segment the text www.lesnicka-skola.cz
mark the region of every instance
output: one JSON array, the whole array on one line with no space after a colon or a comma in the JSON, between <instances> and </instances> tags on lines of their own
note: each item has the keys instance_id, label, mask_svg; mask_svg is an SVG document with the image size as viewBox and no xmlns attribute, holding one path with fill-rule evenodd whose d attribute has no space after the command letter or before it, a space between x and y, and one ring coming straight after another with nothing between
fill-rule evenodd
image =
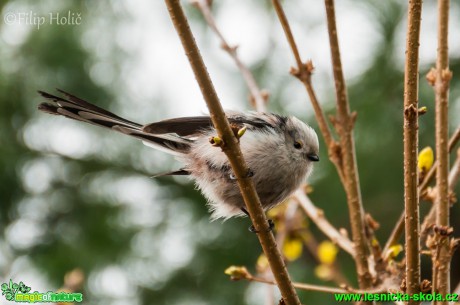
<instances>
[{"instance_id":1,"label":"text www.lesnicka-skola.cz","mask_svg":"<svg viewBox=\"0 0 460 305\"><path fill-rule=\"evenodd\" d=\"M348 293L340 293L334 294L335 301L340 302L372 301L389 302L399 301L404 302L411 300L423 302L440 301L458 302L459 298L458 294L446 294L445 296L438 293L421 293L411 295L402 293L368 293L364 294Z\"/></svg>"}]
</instances>

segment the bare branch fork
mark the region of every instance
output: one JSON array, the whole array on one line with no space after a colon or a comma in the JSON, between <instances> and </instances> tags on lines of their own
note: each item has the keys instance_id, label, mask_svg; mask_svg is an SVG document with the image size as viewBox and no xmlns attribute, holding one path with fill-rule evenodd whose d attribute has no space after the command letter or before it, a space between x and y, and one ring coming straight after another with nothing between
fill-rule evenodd
<instances>
[{"instance_id":1,"label":"bare branch fork","mask_svg":"<svg viewBox=\"0 0 460 305\"><path fill-rule=\"evenodd\" d=\"M356 119L356 112L350 113L350 109L342 66L337 31L335 13L334 0L325 0L328 29L336 91L337 114L335 127L340 137L340 145L342 149L343 163L343 167L346 183L345 188L347 195L347 200L350 212L350 220L355 248L356 253L355 260L357 264L358 278L360 288L368 288L372 286L372 277L369 271L368 260L369 250L368 245L368 241L365 235L365 229L364 214L359 181L353 132L354 123Z\"/></svg>"},{"instance_id":2,"label":"bare branch fork","mask_svg":"<svg viewBox=\"0 0 460 305\"><path fill-rule=\"evenodd\" d=\"M205 100L210 112L212 121L221 138L225 144L222 148L229 160L233 171L236 177L247 208L255 228L259 232L257 235L267 258L284 301L287 305L300 305L300 301L288 275L287 270L281 255L278 249L273 235L269 229L269 225L263 210L252 180L247 174L248 168L245 162L237 140L233 133L223 110L192 33L189 26L188 21L184 13L179 0L165 0L171 19L179 36Z\"/></svg>"},{"instance_id":3,"label":"bare branch fork","mask_svg":"<svg viewBox=\"0 0 460 305\"><path fill-rule=\"evenodd\" d=\"M421 227L422 241L426 236L429 227L436 223L436 205L432 205L431 209L425 217ZM448 181L449 191L453 189L458 181L458 164L460 156L457 153L457 160L450 170ZM449 153L451 152L460 138L460 126L451 138L449 142ZM437 162L435 162L433 167L437 166ZM436 193L436 189L435 191L434 193Z\"/></svg>"},{"instance_id":4,"label":"bare branch fork","mask_svg":"<svg viewBox=\"0 0 460 305\"><path fill-rule=\"evenodd\" d=\"M352 129L357 115L350 113L344 78L341 65L335 21L335 15L333 1L326 0L326 9L328 21L328 29L331 47L331 54L334 70L334 77L336 82L337 104L338 113L337 117L331 119L340 137L340 146L333 137L330 130L311 83L311 75L314 67L311 62L303 63L283 8L278 0L272 1L298 66L290 72L299 79L304 85L312 103L319 126L328 148L329 157L336 167L339 176L347 194L347 200L350 212L350 219L354 244L355 260L357 265L360 288L367 288L372 286L372 278L369 271L368 260L369 249L364 230L365 226L359 184L359 179L357 171L353 136Z\"/></svg>"},{"instance_id":5,"label":"bare branch fork","mask_svg":"<svg viewBox=\"0 0 460 305\"><path fill-rule=\"evenodd\" d=\"M418 176L417 162L418 150L418 63L421 17L422 5L422 0L409 0L408 21L406 44L405 75L404 82L404 108L403 112L404 120L403 130L404 136L404 191L405 213L406 258L406 291L410 296L420 292L420 241L419 237L420 229L419 209ZM420 302L411 299L407 304L419 304Z\"/></svg>"},{"instance_id":6,"label":"bare branch fork","mask_svg":"<svg viewBox=\"0 0 460 305\"><path fill-rule=\"evenodd\" d=\"M386 253L392 245L396 244L401 236L404 230L404 217L405 213L403 211L394 228L384 248L383 252ZM433 165L429 172L427 173L422 182L418 188L419 197L426 189L435 176L436 172L436 169L438 165L438 160ZM428 226L434 223L435 219L435 206L433 205L423 222L421 231L423 235ZM460 139L460 127L458 127L451 137L449 141L448 148L449 152L451 152ZM449 186L455 185L455 181L453 184L449 182Z\"/></svg>"},{"instance_id":7,"label":"bare branch fork","mask_svg":"<svg viewBox=\"0 0 460 305\"><path fill-rule=\"evenodd\" d=\"M352 243L347 237L343 235L333 226L326 220L321 210L314 206L310 199L306 196L304 194L301 190L297 190L294 195L294 197L299 203L309 217L318 227L331 241L335 243L344 250L354 257L355 255L355 251Z\"/></svg>"},{"instance_id":8,"label":"bare branch fork","mask_svg":"<svg viewBox=\"0 0 460 305\"><path fill-rule=\"evenodd\" d=\"M435 194L436 194L435 203L426 216L421 227L421 235L423 240L432 224L436 223L438 228L445 228L436 232L449 232L449 192L457 182L458 178L459 157L452 168L451 173L448 178L448 157L460 138L460 127L456 129L448 142L448 117L447 113L448 107L448 95L449 83L452 75L448 68L448 47L447 43L448 31L448 21L449 1L441 0L438 3L438 45L437 68L432 70L426 77L434 87L436 95L436 150L437 160L418 188L419 195L424 192L435 175L437 184ZM437 237L428 244L432 247L433 271L433 290L444 295L449 292L449 280L451 252L450 245L448 236L442 235L435 233ZM385 250L397 242L402 232L404 213L400 218L389 239L385 247Z\"/></svg>"},{"instance_id":9,"label":"bare branch fork","mask_svg":"<svg viewBox=\"0 0 460 305\"><path fill-rule=\"evenodd\" d=\"M219 29L210 8L210 3L205 0L192 0L191 2L203 15L208 25L220 40L222 49L231 57L241 73L251 94L251 103L258 112L266 112L266 107L268 95L259 88L252 73L243 63L238 56L236 47L231 47ZM331 241L353 256L355 255L353 244L347 237L339 232L325 217L322 211L315 206L304 192L302 187L294 193L293 197L298 205L304 210L306 214ZM293 282L293 286L298 289L311 290L322 292L337 293L341 293L352 292L351 288L347 290L338 288L319 286ZM245 278L251 281L255 281L274 285L275 283L269 279L255 277L251 275ZM287 233L280 230L276 238L278 245L282 245ZM288 221L293 215L293 213L285 213L285 221ZM272 298L269 303L273 303ZM343 286L343 282L339 282Z\"/></svg>"},{"instance_id":10,"label":"bare branch fork","mask_svg":"<svg viewBox=\"0 0 460 305\"><path fill-rule=\"evenodd\" d=\"M227 41L219 29L212 14L210 6L208 0L191 0L192 5L194 5L203 15L208 25L221 41L221 46L229 55L235 63L242 75L247 85L251 95L251 102L253 102L255 109L260 112L266 112L266 104L268 96L268 93L260 89L254 77L250 71L243 63L238 56L237 51L237 46L231 46Z\"/></svg>"},{"instance_id":11,"label":"bare branch fork","mask_svg":"<svg viewBox=\"0 0 460 305\"><path fill-rule=\"evenodd\" d=\"M272 0L297 63L297 68L292 68L291 73L303 83L311 100L322 133L325 139L331 161L334 163L346 192L352 221L352 229L356 229L354 221L361 218L362 247L337 231L324 217L304 193L299 190L294 194L294 198L323 232L343 249L353 255L357 261L358 273L361 288L362 284L372 286L372 278L370 274L367 260L368 254L368 239L364 234L363 208L360 196L359 181L356 169L356 159L354 151L353 126L357 115L350 112L340 58L333 0L325 0L337 98L337 116L330 119L339 137L338 143L332 135L311 83L311 75L314 69L311 62L303 63L284 12L278 0ZM419 198L435 175L437 175L437 189L441 189L439 168L444 167L440 156L453 149L460 137L460 127L447 142L447 112L448 86L451 75L447 63L445 68L439 70L439 47L436 79L437 153L438 159L421 184L417 188L417 171L416 166L418 143L418 109L417 105L418 85L418 43L420 28L421 1L410 1L409 11L405 81L404 109L405 167L405 214L410 216L406 218L406 278L407 292L411 294L420 291L420 258L418 254L420 249L419 239L410 241L410 235L420 234L418 208ZM259 111L265 111L267 96L261 91L249 69L242 63L237 54L237 48L229 45L217 27L208 3L204 0L190 0L202 12L208 24L221 41L222 47L231 57L242 74L249 89L254 107ZM437 193L435 208L428 214L425 221L436 215L438 227L448 227L448 218L447 225L439 225L439 202L447 202L443 208L448 217L449 199L449 190L458 178L460 169L460 161L458 157L445 184L447 200L443 200L441 195ZM356 292L360 290L332 288L305 284L293 283L295 288L333 293L346 292ZM397 225L385 247L384 253L396 242L402 233L404 216ZM448 0L440 0L439 9L440 17L444 9L448 13ZM272 281L252 276L248 280L272 284ZM447 18L439 17L446 22L445 31L445 55L447 60ZM438 96L444 94L445 108L440 107ZM437 248L447 245L446 250L450 250L449 243L436 243ZM362 262L355 257L359 255L356 250L362 250ZM450 252L446 251L446 264L450 263ZM352 216L352 211L360 211L360 217ZM360 266L365 265L367 273L360 272ZM441 121L446 125L444 129L437 124ZM444 138L440 137L438 131L445 132ZM442 111L445 111L446 118L440 118ZM443 33L439 32L440 46ZM449 237L436 237L449 241ZM448 159L446 169L445 178L448 173ZM441 277L437 269L436 278ZM437 280L433 280L435 290ZM444 148L438 147L441 141ZM367 289L359 292L371 292ZM352 235L355 241L355 230ZM354 208L350 206L354 200ZM440 154L439 149L445 149ZM438 85L440 78L442 84ZM444 279L438 281L445 283ZM411 234L407 234L409 228Z\"/></svg>"},{"instance_id":12,"label":"bare branch fork","mask_svg":"<svg viewBox=\"0 0 460 305\"><path fill-rule=\"evenodd\" d=\"M343 185L345 185L345 179L342 166L341 151L340 147L337 142L333 137L323 111L320 105L311 82L311 74L313 73L314 67L311 61L305 63L301 60L299 52L286 16L282 7L279 1L273 0L273 4L290 46L295 58L297 66L296 68L291 68L291 73L301 81L305 88L308 94L315 113L318 124L328 149L329 158L336 167L338 174Z\"/></svg>"},{"instance_id":13,"label":"bare branch fork","mask_svg":"<svg viewBox=\"0 0 460 305\"><path fill-rule=\"evenodd\" d=\"M388 289L379 287L374 289L363 290L355 289L346 285L342 285L341 288L330 287L324 286L307 284L294 282L293 285L295 288L308 291L314 291L326 293L337 294L341 293L342 294L347 293L364 294L385 293ZM236 267L237 269L233 278L235 280L239 280L243 279L245 280L273 285L277 284L273 281L267 279L255 276L248 271L245 267Z\"/></svg>"},{"instance_id":14,"label":"bare branch fork","mask_svg":"<svg viewBox=\"0 0 460 305\"><path fill-rule=\"evenodd\" d=\"M191 3L196 6L198 10L202 13L209 27L213 30L220 40L223 50L227 52L234 61L236 65L239 69L255 102L254 105L257 111L264 112L266 111L266 96L263 90L260 89L251 72L243 63L238 56L237 51L235 47L231 47L219 29L213 16L209 4L207 0L192 0ZM322 232L341 248L353 256L355 255L353 244L347 237L342 234L332 225L327 220L321 210L314 206L314 205L305 193L299 189L293 195L308 216L318 227ZM309 86L311 87L311 82L309 82Z\"/></svg>"}]
</instances>

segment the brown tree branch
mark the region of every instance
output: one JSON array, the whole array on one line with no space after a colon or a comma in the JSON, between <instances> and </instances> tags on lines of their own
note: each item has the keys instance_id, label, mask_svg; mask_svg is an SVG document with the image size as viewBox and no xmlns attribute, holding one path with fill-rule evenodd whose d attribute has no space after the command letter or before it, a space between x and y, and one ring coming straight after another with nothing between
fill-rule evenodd
<instances>
[{"instance_id":1,"label":"brown tree branch","mask_svg":"<svg viewBox=\"0 0 460 305\"><path fill-rule=\"evenodd\" d=\"M449 210L450 212L448 179L449 165L448 138L448 107L449 85L452 74L449 70L448 47L449 0L438 0L438 45L436 71L435 93L436 115L436 153L438 161L436 176L436 183L437 194L435 202L436 208L436 225L439 227L449 228ZM433 272L433 291L442 295L450 294L450 264L451 258L450 243L450 239L448 235L440 234L435 234L436 241L436 247L439 247L439 257L432 255L433 269L437 272ZM436 301L435 304L440 304L447 305L448 301Z\"/></svg>"},{"instance_id":2,"label":"brown tree branch","mask_svg":"<svg viewBox=\"0 0 460 305\"><path fill-rule=\"evenodd\" d=\"M251 219L255 228L259 233L257 234L265 254L266 255L285 304L291 305L295 304L300 305L300 301L289 277L285 264L279 251L258 197L252 180L247 174L249 170L244 159L237 140L232 131L221 105L194 38L189 26L188 21L184 13L179 0L165 0L171 19L179 36L184 49L210 112L212 121L218 132L219 136L224 142L223 150L229 159L232 169L235 175Z\"/></svg>"},{"instance_id":3,"label":"brown tree branch","mask_svg":"<svg viewBox=\"0 0 460 305\"><path fill-rule=\"evenodd\" d=\"M342 184L345 185L345 180L343 172L340 147L333 137L323 111L318 101L310 79L314 69L312 62L303 63L300 57L300 55L286 16L279 0L272 0L274 7L279 19L297 64L297 68L291 68L291 73L299 79L303 83L312 104L319 127L325 141L328 151L329 158L336 168Z\"/></svg>"},{"instance_id":4,"label":"brown tree branch","mask_svg":"<svg viewBox=\"0 0 460 305\"><path fill-rule=\"evenodd\" d=\"M433 205L429 212L426 216L422 224L421 229L421 241L425 240L426 236L431 231L429 230L436 222L436 207ZM449 192L454 188L458 181L460 177L460 147L457 151L457 155L456 160L453 165L449 173L448 180ZM450 194L449 196L449 202L450 200Z\"/></svg>"},{"instance_id":5,"label":"brown tree branch","mask_svg":"<svg viewBox=\"0 0 460 305\"><path fill-rule=\"evenodd\" d=\"M420 292L420 267L419 210L418 177L417 161L418 151L418 63L421 17L422 5L422 0L409 0L408 22L406 44L405 74L404 83L404 124L403 128L404 138L404 191L405 213L406 259L406 277L407 294L412 295ZM407 304L419 304L420 302L411 299Z\"/></svg>"},{"instance_id":6,"label":"brown tree branch","mask_svg":"<svg viewBox=\"0 0 460 305\"><path fill-rule=\"evenodd\" d=\"M294 193L294 197L299 203L302 208L308 216L325 235L334 243L354 257L355 256L355 252L353 244L347 237L343 235L333 226L330 223L324 216L323 211L314 206L310 199L300 190L298 190Z\"/></svg>"},{"instance_id":7,"label":"brown tree branch","mask_svg":"<svg viewBox=\"0 0 460 305\"><path fill-rule=\"evenodd\" d=\"M329 280L333 281L340 287L345 287L350 285L348 280L341 270L340 266L337 260L335 260L330 264L324 264L321 259L319 254L320 244L313 234L310 229L306 229L307 233L302 237L303 244L306 249L310 254L307 258L308 262L311 263L311 257L318 266L323 265L329 269L328 272L329 274L324 277L324 278L316 274L319 279L325 280Z\"/></svg>"},{"instance_id":8,"label":"brown tree branch","mask_svg":"<svg viewBox=\"0 0 460 305\"><path fill-rule=\"evenodd\" d=\"M398 243L398 241L404 231L404 217L405 213L403 211L394 228L384 248L383 253L386 253L390 247ZM418 192L419 196L426 190L428 186L435 176L438 162L437 159L422 181L418 188ZM425 218L421 229L422 235L428 225L434 224L435 216L435 208L433 205L430 211ZM450 138L448 147L450 153L456 145L460 139L460 127L458 127L454 133Z\"/></svg>"},{"instance_id":9,"label":"brown tree branch","mask_svg":"<svg viewBox=\"0 0 460 305\"><path fill-rule=\"evenodd\" d=\"M356 113L350 113L350 109L343 72L340 53L336 23L334 0L325 0L328 30L333 68L333 73L335 81L337 111L335 128L340 137L340 146L342 149L343 165L343 169L345 177L345 188L347 195L347 200L350 213L350 220L354 245L356 254L355 259L357 265L359 285L363 290L372 286L372 277L369 270L368 259L369 254L368 241L365 234L365 227L364 216L356 157L353 130Z\"/></svg>"},{"instance_id":10,"label":"brown tree branch","mask_svg":"<svg viewBox=\"0 0 460 305\"><path fill-rule=\"evenodd\" d=\"M223 48L232 58L242 74L245 81L255 101L254 105L257 111L264 112L266 111L266 105L264 96L255 79L251 72L242 62L239 58L235 47L231 47L219 29L210 8L209 2L205 0L193 0L192 4L196 6L203 15L208 25L215 33L221 41L221 44ZM355 252L354 251L352 242L346 237L339 233L325 218L318 208L316 208L304 192L299 189L298 191L293 194L294 198L298 201L311 219L315 222L319 229L335 243L353 256ZM277 244L281 244L279 239Z\"/></svg>"},{"instance_id":11,"label":"brown tree branch","mask_svg":"<svg viewBox=\"0 0 460 305\"><path fill-rule=\"evenodd\" d=\"M433 179L435 177L438 165L438 161L437 159L427 174L422 182L419 187L420 191L420 194L427 188L429 184ZM459 126L452 135L449 140L448 145L448 149L449 153L453 150L460 139L460 126Z\"/></svg>"},{"instance_id":12,"label":"brown tree branch","mask_svg":"<svg viewBox=\"0 0 460 305\"><path fill-rule=\"evenodd\" d=\"M437 206L433 205L430 210L428 214L426 215L422 224L421 227L422 241L426 236L428 232L428 228L435 224L436 220L436 207ZM460 157L459 152L460 154L460 149L458 150L457 151L457 158L449 174L448 181L449 189L452 190L455 186L458 181L459 170L460 164ZM449 151L450 153L452 147L449 143ZM460 128L457 130L460 131Z\"/></svg>"},{"instance_id":13,"label":"brown tree branch","mask_svg":"<svg viewBox=\"0 0 460 305\"><path fill-rule=\"evenodd\" d=\"M339 120L334 120L337 131L341 130L345 133L341 134L341 146L334 140L311 83L311 75L313 70L313 66L311 62L303 63L300 57L300 55L287 19L279 0L272 0L275 9L297 63L297 67L290 72L297 77L304 85L312 103L319 126L326 143L330 160L334 163L341 181L345 188L347 195L347 200L350 211L350 219L352 226L353 239L356 253L355 258L357 262L361 288L368 288L371 283L371 277L368 266L367 257L368 250L367 243L364 233L364 223L359 186L357 178L356 163L354 157L354 145L351 130L353 127L355 116L344 110L348 110L348 104L344 104L340 102ZM354 181L348 182L345 173L345 162L347 162L347 169L349 176ZM333 22L335 28L335 18L328 18L328 24L332 26L331 22ZM346 161L343 155L351 145L352 149L346 153L348 155ZM337 45L337 50L333 51L333 57L339 54ZM347 122L349 126L342 128L340 125ZM340 121L344 119L340 114L345 114L346 122ZM350 190L347 187L352 186Z\"/></svg>"},{"instance_id":14,"label":"brown tree branch","mask_svg":"<svg viewBox=\"0 0 460 305\"><path fill-rule=\"evenodd\" d=\"M192 0L191 2L202 14L206 21L208 25L221 41L221 46L229 55L235 63L242 75L247 85L251 95L251 99L253 100L255 109L260 112L266 112L266 100L268 96L260 89L253 75L243 62L239 58L237 50L237 46L231 46L227 41L217 26L216 22L210 8L210 2L207 0Z\"/></svg>"},{"instance_id":15,"label":"brown tree branch","mask_svg":"<svg viewBox=\"0 0 460 305\"><path fill-rule=\"evenodd\" d=\"M331 287L316 285L294 282L293 283L292 283L294 287L303 290L310 291L314 291L334 294L339 293L347 293L364 294L373 293L371 294L380 293L384 293L388 289L379 287L374 289L364 290L355 289L346 285L343 285L342 288L335 287ZM252 275L245 267L237 267L240 268L244 268L237 278L234 279L240 280L243 279L251 281L273 285L277 285L274 281Z\"/></svg>"}]
</instances>

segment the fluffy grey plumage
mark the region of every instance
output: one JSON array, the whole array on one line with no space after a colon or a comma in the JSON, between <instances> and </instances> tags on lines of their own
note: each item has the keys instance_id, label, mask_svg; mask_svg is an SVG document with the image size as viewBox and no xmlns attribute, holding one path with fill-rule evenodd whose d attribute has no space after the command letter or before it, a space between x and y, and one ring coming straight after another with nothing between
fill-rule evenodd
<instances>
[{"instance_id":1,"label":"fluffy grey plumage","mask_svg":"<svg viewBox=\"0 0 460 305\"><path fill-rule=\"evenodd\" d=\"M161 175L190 175L207 198L212 212L213 219L243 215L244 203L226 155L221 150L210 145L209 138L217 135L209 116L188 117L171 119L145 125L141 125L125 119L65 92L58 90L66 96L63 98L39 91L48 101L39 105L39 110L49 113L68 117L73 119L108 128L141 139L145 144L172 154L185 165L182 169ZM229 122L248 129L240 141L241 149L253 176L254 183L264 209L268 210L281 202L300 186L311 172L313 166L312 162L319 161L319 148L317 135L313 129L294 117L287 117L274 114L251 112L247 113L235 112L226 112Z\"/></svg>"}]
</instances>

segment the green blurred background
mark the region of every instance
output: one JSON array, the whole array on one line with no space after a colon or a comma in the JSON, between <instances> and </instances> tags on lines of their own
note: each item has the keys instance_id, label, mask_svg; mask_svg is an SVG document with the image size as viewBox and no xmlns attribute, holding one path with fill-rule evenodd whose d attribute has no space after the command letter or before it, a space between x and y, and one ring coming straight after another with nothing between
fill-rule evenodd
<instances>
[{"instance_id":1,"label":"green blurred background","mask_svg":"<svg viewBox=\"0 0 460 305\"><path fill-rule=\"evenodd\" d=\"M38 113L37 105L42 101L35 91L63 89L135 121L146 123L169 117L200 114L206 108L162 1L37 1L1 1L2 22L0 28L0 279L22 281L37 291L55 290L62 286L64 274L78 267L86 274L83 291L86 304L266 304L267 287L260 284L230 281L223 271L230 265L246 265L252 271L261 250L256 237L247 231L248 219L210 222L204 199L186 177L151 179L153 174L178 167L173 159L124 136L66 119ZM383 244L403 208L402 127L403 72L406 6L398 1L341 1L337 3L338 26L351 107L359 113L355 131L361 186L365 208L382 225L376 235ZM288 73L293 59L269 1L223 1L215 1L213 8L218 24L230 43L239 45L241 59L249 65L260 85L270 91L269 110L297 116L317 128L309 101L301 84ZM334 114L334 95L323 3L312 1L285 1L285 7L304 59L312 59L316 67L314 84L321 102L328 114ZM219 47L219 42L190 3L183 1L185 8L224 107L230 109L249 109L247 88L233 63ZM420 118L420 146L434 146L434 94L423 77L433 65L436 54L436 4L428 1L424 6L421 47L420 105L428 107L428 113ZM310 181L314 189L311 198L337 227L349 228L344 191L323 148L320 160ZM460 122L460 39L460 5L454 0L451 9L450 65L454 75L451 85L450 129L454 130ZM289 267L295 281L333 285L315 278L312 255L306 253ZM351 283L356 283L354 264L345 252L338 256L339 265ZM332 295L300 292L305 304L332 303ZM452 263L452 286L460 280L460 266L458 252ZM459 208L456 204L451 217L457 237L460 233ZM430 262L424 257L423 277L430 277ZM56 24L56 15L72 17L62 24ZM311 224L318 241L325 237ZM426 211L430 203L422 203L422 211ZM45 24L37 24L40 16Z\"/></svg>"}]
</instances>

